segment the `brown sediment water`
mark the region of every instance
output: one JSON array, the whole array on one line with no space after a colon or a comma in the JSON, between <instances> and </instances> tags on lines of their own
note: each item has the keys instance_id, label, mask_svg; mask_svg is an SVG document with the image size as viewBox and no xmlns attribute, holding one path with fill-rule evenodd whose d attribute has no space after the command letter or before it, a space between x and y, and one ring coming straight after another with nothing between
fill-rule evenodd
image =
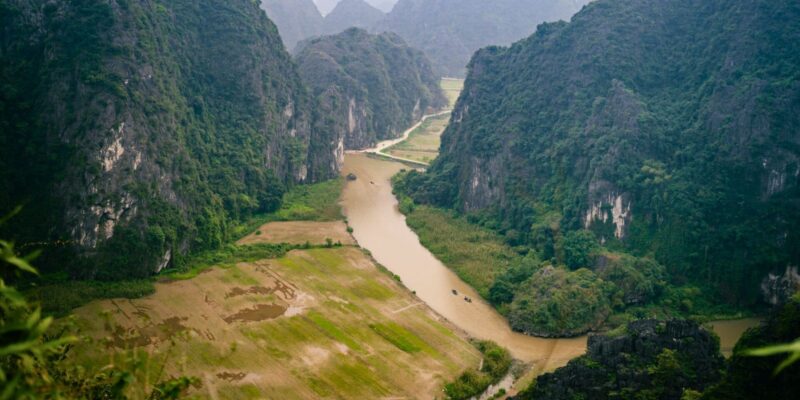
<instances>
[{"instance_id":1,"label":"brown sediment water","mask_svg":"<svg viewBox=\"0 0 800 400\"><path fill-rule=\"evenodd\" d=\"M406 224L405 218L397 209L397 201L392 192L390 178L406 166L399 163L374 159L364 154L346 154L342 174L356 174L358 180L347 182L342 195L342 205L354 235L360 246L369 250L378 262L400 277L405 286L441 315L473 337L493 341L508 349L516 359L535 363L534 368L539 371L550 370L564 365L571 359L583 354L586 349L586 337L567 339L547 339L531 337L512 331L506 320L491 306L480 299L479 295L421 245L417 236ZM472 303L464 302L465 296L475 299ZM459 295L453 295L452 290L456 290Z\"/></svg>"},{"instance_id":2,"label":"brown sediment water","mask_svg":"<svg viewBox=\"0 0 800 400\"><path fill-rule=\"evenodd\" d=\"M745 318L745 319L714 321L708 323L708 326L720 337L720 350L725 357L730 357L736 344L747 329L759 326L763 322L763 318Z\"/></svg>"}]
</instances>

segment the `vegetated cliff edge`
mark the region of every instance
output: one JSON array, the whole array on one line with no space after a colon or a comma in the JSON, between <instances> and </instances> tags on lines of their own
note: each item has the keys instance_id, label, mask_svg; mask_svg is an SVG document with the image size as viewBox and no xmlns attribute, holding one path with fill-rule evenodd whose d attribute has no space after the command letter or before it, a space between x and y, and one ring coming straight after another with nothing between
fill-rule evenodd
<instances>
[{"instance_id":1,"label":"vegetated cliff edge","mask_svg":"<svg viewBox=\"0 0 800 400\"><path fill-rule=\"evenodd\" d=\"M538 24L549 21L567 20L589 0L400 0L377 28L382 31L396 32L411 45L422 50L431 58L438 73L457 77L464 76L470 58L476 50L489 45L507 45L524 38L534 32Z\"/></svg>"},{"instance_id":2,"label":"vegetated cliff edge","mask_svg":"<svg viewBox=\"0 0 800 400\"><path fill-rule=\"evenodd\" d=\"M694 323L680 320L661 322L650 320L633 321L624 328L610 334L590 336L587 354L572 361L566 366L541 376L525 391L514 399L518 400L543 400L584 398L601 400L634 398L651 399L788 400L796 398L800 372L800 364L791 365L776 374L776 368L788 357L785 353L767 357L756 357L745 354L750 350L793 342L800 334L800 297L794 297L781 307L777 308L761 326L747 330L737 344L732 358L723 363L717 338Z\"/></svg>"},{"instance_id":3,"label":"vegetated cliff edge","mask_svg":"<svg viewBox=\"0 0 800 400\"><path fill-rule=\"evenodd\" d=\"M736 344L732 358L729 359L726 373L722 381L704 393L703 399L708 400L791 400L796 399L800 385L800 363L796 362L776 373L776 369L792 355L788 353L782 353L767 357L753 357L745 353L749 350L758 349L768 346L782 345L794 342L800 338L800 294L787 301L782 307L777 307L762 325L748 330Z\"/></svg>"},{"instance_id":4,"label":"vegetated cliff edge","mask_svg":"<svg viewBox=\"0 0 800 400\"><path fill-rule=\"evenodd\" d=\"M345 138L345 147L349 149L360 149L369 147L377 141L396 137L427 111L444 107L446 100L428 60L420 51L408 47L399 36L389 33L372 35L361 29L351 28L337 35L322 37L300 44L296 58L303 78L320 104L320 112L326 120L324 125Z\"/></svg>"},{"instance_id":5,"label":"vegetated cliff edge","mask_svg":"<svg viewBox=\"0 0 800 400\"><path fill-rule=\"evenodd\" d=\"M749 304L760 300L759 283L771 271L783 272L800 263L800 184L800 3L788 0L634 0L616 1L600 0L590 3L568 23L543 24L533 36L508 48L493 47L480 50L472 60L465 87L443 139L442 153L425 176L411 175L409 184L414 200L455 208L481 216L480 221L504 234L509 244L530 246L541 259L563 262L563 238L571 232L589 228L607 249L651 256L666 267L673 282L692 280L714 288L730 303Z\"/></svg>"},{"instance_id":6,"label":"vegetated cliff edge","mask_svg":"<svg viewBox=\"0 0 800 400\"><path fill-rule=\"evenodd\" d=\"M724 360L719 351L719 343L717 338L694 322L679 320L663 322L652 320L638 320L630 323L614 336L604 335L594 335L589 338L587 354L571 361L565 366L539 377L526 392L514 398L521 400L591 399L595 400L640 398L647 399L680 400L686 390L701 392L719 380L723 376Z\"/></svg>"},{"instance_id":7,"label":"vegetated cliff edge","mask_svg":"<svg viewBox=\"0 0 800 400\"><path fill-rule=\"evenodd\" d=\"M227 239L231 222L255 212L276 209L285 186L333 177L341 164L340 138L312 128L312 102L275 28L255 2L244 0L177 0L159 4L141 0L101 0L57 1L0 0L0 144L1 213L24 203L23 214L4 226L23 247L44 248L53 265L62 269L64 260L73 260L73 275L103 279L144 276L171 265L178 265L187 252L217 247Z\"/></svg>"}]
</instances>

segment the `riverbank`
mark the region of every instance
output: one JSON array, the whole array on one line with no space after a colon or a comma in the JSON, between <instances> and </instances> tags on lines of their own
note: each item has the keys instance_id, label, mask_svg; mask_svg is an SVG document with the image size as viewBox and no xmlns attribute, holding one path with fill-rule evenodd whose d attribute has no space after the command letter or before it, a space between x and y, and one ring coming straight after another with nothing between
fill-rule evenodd
<instances>
[{"instance_id":1,"label":"riverbank","mask_svg":"<svg viewBox=\"0 0 800 400\"><path fill-rule=\"evenodd\" d=\"M232 252L221 251L210 257L211 265L191 270L191 275L154 284L154 294L138 299L113 299L92 302L74 311L72 321L92 340L80 343L73 351L75 364L91 369L135 355L147 366L138 382L156 382L155 375L186 375L200 378L191 395L197 398L254 398L308 399L327 398L392 398L429 399L439 396L443 387L467 369L477 369L482 358L465 333L434 312L399 281L379 265L350 238L340 212L337 221L289 221L264 223L240 240ZM304 211L303 215L326 215L330 209L325 207L316 212ZM259 252L261 248L276 250L272 252ZM304 209L295 201L295 210Z\"/></svg>"},{"instance_id":2,"label":"riverbank","mask_svg":"<svg viewBox=\"0 0 800 400\"><path fill-rule=\"evenodd\" d=\"M347 154L343 174L354 174L358 179L346 183L342 196L342 206L354 235L360 246L368 250L377 261L399 277L406 286L438 313L475 338L493 341L508 349L515 358L533 364L535 369L546 370L565 364L569 360L585 351L586 337L570 339L545 339L526 336L512 331L503 317L496 312L472 287L463 281L421 245L419 239L405 223L405 218L397 209L398 202L392 193L391 177L405 167L401 164L373 159L364 154ZM468 303L465 298L473 300Z\"/></svg>"}]
</instances>

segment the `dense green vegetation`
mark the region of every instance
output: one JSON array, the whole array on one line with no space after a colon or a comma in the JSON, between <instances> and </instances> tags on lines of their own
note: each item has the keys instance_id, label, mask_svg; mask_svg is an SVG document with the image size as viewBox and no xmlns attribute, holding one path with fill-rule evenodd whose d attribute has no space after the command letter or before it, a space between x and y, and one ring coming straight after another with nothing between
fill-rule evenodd
<instances>
[{"instance_id":1,"label":"dense green vegetation","mask_svg":"<svg viewBox=\"0 0 800 400\"><path fill-rule=\"evenodd\" d=\"M446 265L452 268L460 278L477 290L482 297L488 298L490 289L497 276L509 268L520 256L504 244L494 232L476 227L446 211L426 206L415 206L407 200L401 204L401 209L407 216L407 223L418 235L422 244L434 254Z\"/></svg>"},{"instance_id":2,"label":"dense green vegetation","mask_svg":"<svg viewBox=\"0 0 800 400\"><path fill-rule=\"evenodd\" d=\"M789 364L784 353L778 353L768 357L757 357L750 354L754 349L794 342L800 338L800 296L795 296L791 301L774 311L765 324L747 331L736 345L733 357L729 360L727 374L719 384L706 392L702 398L709 400L733 400L764 399L787 400L797 398L800 379L800 363Z\"/></svg>"},{"instance_id":3,"label":"dense green vegetation","mask_svg":"<svg viewBox=\"0 0 800 400\"><path fill-rule=\"evenodd\" d=\"M466 371L453 382L446 384L444 388L444 392L447 399L452 400L467 400L480 395L491 385L497 383L508 374L512 364L512 359L507 350L490 341L478 341L474 343L483 356L483 362L480 370L470 370Z\"/></svg>"},{"instance_id":4,"label":"dense green vegetation","mask_svg":"<svg viewBox=\"0 0 800 400\"><path fill-rule=\"evenodd\" d=\"M379 29L398 33L413 46L422 49L431 58L438 73L453 77L464 77L468 63L474 52L480 48L491 45L508 45L529 35L535 31L537 25L546 21L567 20L585 4L586 0L399 0L384 22L378 25Z\"/></svg>"},{"instance_id":5,"label":"dense green vegetation","mask_svg":"<svg viewBox=\"0 0 800 400\"><path fill-rule=\"evenodd\" d=\"M407 46L401 38L394 34L371 35L364 30L353 28L339 34L313 39L300 45L296 58L303 78L319 101L325 126L344 139L344 148L357 149L369 147L379 140L396 137L417 120L428 110L443 108L447 103L439 84L439 77L434 74L429 62L422 53Z\"/></svg>"},{"instance_id":6,"label":"dense green vegetation","mask_svg":"<svg viewBox=\"0 0 800 400\"><path fill-rule=\"evenodd\" d=\"M399 209L407 216L407 223L419 236L421 243L508 318L513 329L540 336L572 336L592 330L617 327L638 318L691 318L701 320L734 318L746 315L734 307L717 304L708 292L692 285L677 285L668 283L665 268L653 259L609 251L591 241L592 235L589 231L580 231L564 245L558 245L561 254L581 254L588 264L559 262L557 257L545 259L525 246L510 246L502 235L450 210L416 204L404 194L406 175L400 174L394 178L395 189L400 201Z\"/></svg>"},{"instance_id":7,"label":"dense green vegetation","mask_svg":"<svg viewBox=\"0 0 800 400\"><path fill-rule=\"evenodd\" d=\"M541 268L517 287L508 315L511 326L516 330L539 336L570 336L584 333L600 327L611 313L610 293L616 288L596 276L591 270L582 269L572 272L565 269L547 266Z\"/></svg>"},{"instance_id":8,"label":"dense green vegetation","mask_svg":"<svg viewBox=\"0 0 800 400\"><path fill-rule=\"evenodd\" d=\"M136 299L153 293L155 279L188 279L213 266L228 266L241 262L249 262L280 257L292 249L305 246L292 246L280 244L261 244L241 246L232 243L249 234L265 223L273 221L329 221L341 219L341 211L338 202L343 182L340 178L315 184L294 186L283 196L280 209L272 213L256 215L231 228L232 233L230 241L216 249L199 252L190 256L183 265L163 270L159 276L143 279L114 281L80 280L71 279L66 273L50 273L34 280L26 280L23 287L25 295L39 302L44 312L59 317L67 315L74 309L94 300L114 298Z\"/></svg>"},{"instance_id":9,"label":"dense green vegetation","mask_svg":"<svg viewBox=\"0 0 800 400\"><path fill-rule=\"evenodd\" d=\"M745 308L761 302L760 281L769 273L800 263L800 219L798 173L800 166L796 105L800 99L800 6L796 1L600 0L590 3L568 23L544 24L534 35L507 48L491 47L477 52L452 121L442 138L441 154L425 174L411 172L398 186L417 202L461 211L469 221L499 233L510 247L527 249L533 258L547 264L590 269L604 281L615 283L618 295L611 293L611 307L626 306L628 316L669 314L668 308L682 314L713 312L713 303ZM506 301L511 297L502 293L496 300ZM533 294L510 290L524 298ZM592 287L590 278L578 280Z\"/></svg>"},{"instance_id":10,"label":"dense green vegetation","mask_svg":"<svg viewBox=\"0 0 800 400\"><path fill-rule=\"evenodd\" d=\"M515 400L539 400L573 398L600 399L670 399L745 400L766 399L787 400L797 398L797 383L800 378L800 365L791 362L791 358L784 359L786 351L772 351L800 338L800 297L796 297L783 306L777 308L764 324L747 331L737 344L732 358L723 364L718 352L719 345L715 337L694 324L682 321L659 322L654 320L637 321L607 334L590 338L588 354L571 361L567 366L540 377ZM767 358L756 354L772 353Z\"/></svg>"},{"instance_id":11,"label":"dense green vegetation","mask_svg":"<svg viewBox=\"0 0 800 400\"><path fill-rule=\"evenodd\" d=\"M0 88L0 187L0 213L24 203L23 213L6 231L25 249L44 248L40 266L47 272L68 270L71 278L106 280L144 278L164 267L182 268L192 253L218 248L235 236L235 225L253 215L277 210L283 192L298 183L322 180L336 174L339 165L334 151L337 144L326 129L312 130L312 102L288 53L283 48L275 27L252 0L173 1L161 4L131 0L103 1L37 2L26 0L1 0L0 5Z\"/></svg>"},{"instance_id":12,"label":"dense green vegetation","mask_svg":"<svg viewBox=\"0 0 800 400\"><path fill-rule=\"evenodd\" d=\"M587 354L571 361L568 365L537 378L530 388L518 396L517 400L582 399L604 400L609 399L666 400L680 400L700 393L722 376L724 361L720 354L717 338L694 323L679 320L664 322L652 320L642 320L631 323L613 335L591 337Z\"/></svg>"}]
</instances>

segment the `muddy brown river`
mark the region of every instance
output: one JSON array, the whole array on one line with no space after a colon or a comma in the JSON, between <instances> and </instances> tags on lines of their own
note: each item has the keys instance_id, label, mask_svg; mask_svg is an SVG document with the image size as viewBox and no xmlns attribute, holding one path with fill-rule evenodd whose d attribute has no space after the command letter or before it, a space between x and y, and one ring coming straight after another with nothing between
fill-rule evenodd
<instances>
[{"instance_id":1,"label":"muddy brown river","mask_svg":"<svg viewBox=\"0 0 800 400\"><path fill-rule=\"evenodd\" d=\"M729 357L731 356L736 343L741 337L747 329L760 325L763 320L762 318L747 318L743 319L720 321L714 321L707 324L720 338L720 350L725 357Z\"/></svg>"},{"instance_id":2,"label":"muddy brown river","mask_svg":"<svg viewBox=\"0 0 800 400\"><path fill-rule=\"evenodd\" d=\"M407 227L404 216L397 210L397 200L392 193L390 178L406 166L399 163L374 159L364 154L346 154L343 175L354 173L358 179L347 183L342 195L343 208L360 246L369 250L377 261L399 276L406 286L438 313L475 338L492 340L509 350L515 358L532 363L537 371L550 370L564 365L571 359L585 353L587 337L568 339L548 339L536 338L513 332L505 319L489 305L481 300L479 295L421 245L416 234ZM464 302L464 295L473 298L473 303ZM459 291L457 296L452 294L453 289Z\"/></svg>"}]
</instances>

